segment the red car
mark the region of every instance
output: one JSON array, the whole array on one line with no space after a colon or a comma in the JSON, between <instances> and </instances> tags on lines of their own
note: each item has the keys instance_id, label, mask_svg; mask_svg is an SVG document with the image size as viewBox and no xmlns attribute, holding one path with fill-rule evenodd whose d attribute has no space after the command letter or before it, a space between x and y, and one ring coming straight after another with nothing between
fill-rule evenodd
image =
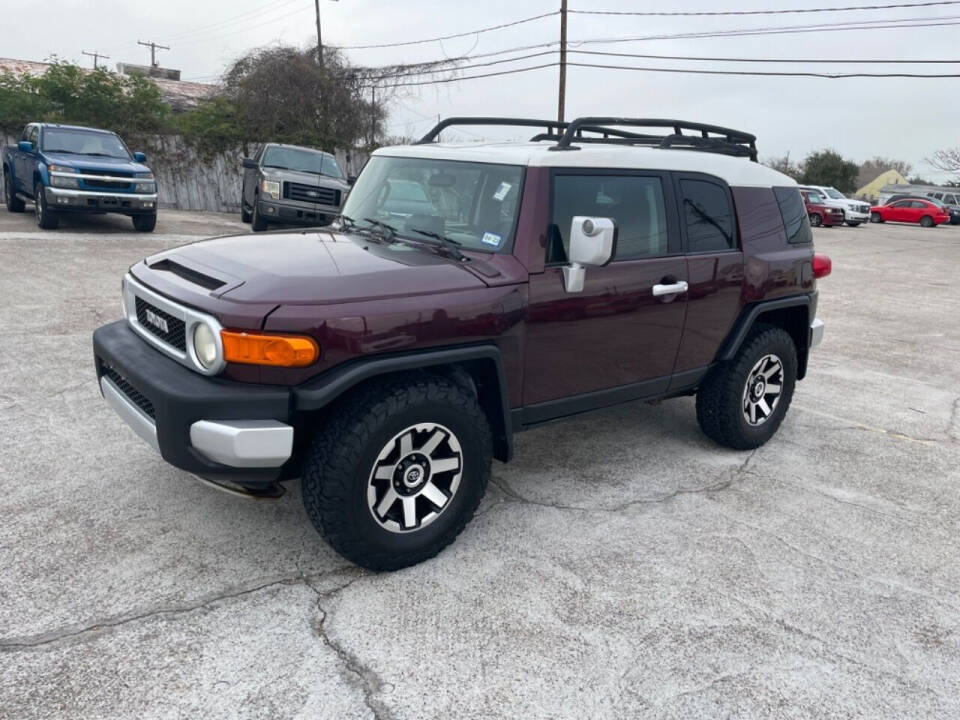
<instances>
[{"instance_id":1,"label":"red car","mask_svg":"<svg viewBox=\"0 0 960 720\"><path fill-rule=\"evenodd\" d=\"M835 225L842 225L844 222L844 214L842 209L825 205L825 200L822 195L813 190L805 190L801 189L800 191L804 201L810 224L815 227L831 227Z\"/></svg>"},{"instance_id":2,"label":"red car","mask_svg":"<svg viewBox=\"0 0 960 720\"><path fill-rule=\"evenodd\" d=\"M915 198L898 200L888 205L875 206L871 208L871 222L884 222L888 221L910 223L918 223L924 227L933 227L950 221L950 215L944 206L934 202Z\"/></svg>"}]
</instances>

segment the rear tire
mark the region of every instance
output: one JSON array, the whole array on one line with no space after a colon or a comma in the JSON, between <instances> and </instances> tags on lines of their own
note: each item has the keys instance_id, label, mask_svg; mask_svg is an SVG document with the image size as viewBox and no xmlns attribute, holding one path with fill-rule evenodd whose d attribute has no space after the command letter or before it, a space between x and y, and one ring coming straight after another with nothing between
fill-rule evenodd
<instances>
[{"instance_id":1,"label":"rear tire","mask_svg":"<svg viewBox=\"0 0 960 720\"><path fill-rule=\"evenodd\" d=\"M778 429L789 407L796 382L797 366L797 352L792 338L783 328L759 323L751 332L733 359L720 363L712 369L698 391L696 402L697 418L703 432L718 444L738 450L754 449L768 441Z\"/></svg>"},{"instance_id":2,"label":"rear tire","mask_svg":"<svg viewBox=\"0 0 960 720\"><path fill-rule=\"evenodd\" d=\"M25 209L25 204L21 199L17 198L13 186L13 182L9 173L5 171L3 177L4 177L5 199L6 206L8 211L14 213L22 213Z\"/></svg>"},{"instance_id":3,"label":"rear tire","mask_svg":"<svg viewBox=\"0 0 960 720\"><path fill-rule=\"evenodd\" d=\"M34 188L35 217L37 225L42 229L58 229L60 217L59 214L49 209L45 195L44 187L38 181Z\"/></svg>"},{"instance_id":4,"label":"rear tire","mask_svg":"<svg viewBox=\"0 0 960 720\"><path fill-rule=\"evenodd\" d=\"M132 216L132 221L135 229L140 232L151 232L155 229L157 221L157 213L151 213L153 214L137 215Z\"/></svg>"},{"instance_id":5,"label":"rear tire","mask_svg":"<svg viewBox=\"0 0 960 720\"><path fill-rule=\"evenodd\" d=\"M244 223L250 223L252 218L251 212L247 209L246 205L242 200L241 207L241 221Z\"/></svg>"},{"instance_id":6,"label":"rear tire","mask_svg":"<svg viewBox=\"0 0 960 720\"><path fill-rule=\"evenodd\" d=\"M820 227L823 223L821 216L817 213L809 213L809 220L811 227Z\"/></svg>"},{"instance_id":7,"label":"rear tire","mask_svg":"<svg viewBox=\"0 0 960 720\"><path fill-rule=\"evenodd\" d=\"M455 539L472 517L483 496L490 477L492 445L489 423L472 392L444 378L411 374L367 383L342 401L314 439L305 460L301 481L304 506L315 527L337 552L358 565L374 570L393 570L419 563L436 555Z\"/></svg>"},{"instance_id":8,"label":"rear tire","mask_svg":"<svg viewBox=\"0 0 960 720\"><path fill-rule=\"evenodd\" d=\"M267 231L269 224L261 215L259 209L259 202L255 200L251 218L251 227L254 232L258 232Z\"/></svg>"},{"instance_id":9,"label":"rear tire","mask_svg":"<svg viewBox=\"0 0 960 720\"><path fill-rule=\"evenodd\" d=\"M935 224L933 220L930 216L923 216L921 219L920 224L922 227L927 228L933 227Z\"/></svg>"}]
</instances>

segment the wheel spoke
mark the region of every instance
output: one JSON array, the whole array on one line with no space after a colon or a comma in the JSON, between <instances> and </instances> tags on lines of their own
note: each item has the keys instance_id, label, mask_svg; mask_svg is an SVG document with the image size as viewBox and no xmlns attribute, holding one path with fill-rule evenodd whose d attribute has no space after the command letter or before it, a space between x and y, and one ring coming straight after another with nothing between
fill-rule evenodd
<instances>
[{"instance_id":1,"label":"wheel spoke","mask_svg":"<svg viewBox=\"0 0 960 720\"><path fill-rule=\"evenodd\" d=\"M779 363L775 362L774 361L768 369L761 373L765 379L768 379L779 371L781 367Z\"/></svg>"},{"instance_id":2,"label":"wheel spoke","mask_svg":"<svg viewBox=\"0 0 960 720\"><path fill-rule=\"evenodd\" d=\"M416 501L414 496L406 496L402 498L403 512L403 524L405 528L413 528L416 524Z\"/></svg>"},{"instance_id":3,"label":"wheel spoke","mask_svg":"<svg viewBox=\"0 0 960 720\"><path fill-rule=\"evenodd\" d=\"M756 410L757 406L754 403L750 402L749 407L749 417L751 423L756 423Z\"/></svg>"},{"instance_id":4,"label":"wheel spoke","mask_svg":"<svg viewBox=\"0 0 960 720\"><path fill-rule=\"evenodd\" d=\"M781 385L775 384L766 384L766 394L779 394L782 388Z\"/></svg>"},{"instance_id":5,"label":"wheel spoke","mask_svg":"<svg viewBox=\"0 0 960 720\"><path fill-rule=\"evenodd\" d=\"M458 469L460 466L460 462L458 458L454 457L455 458L445 458L431 461L431 471L434 473L440 473Z\"/></svg>"},{"instance_id":6,"label":"wheel spoke","mask_svg":"<svg viewBox=\"0 0 960 720\"><path fill-rule=\"evenodd\" d=\"M435 485L431 482L429 482L422 488L422 494L438 508L443 507L447 500L446 495Z\"/></svg>"},{"instance_id":7,"label":"wheel spoke","mask_svg":"<svg viewBox=\"0 0 960 720\"><path fill-rule=\"evenodd\" d=\"M761 398L758 402L757 405L763 413L765 417L769 416L771 412L770 406L767 403L765 398Z\"/></svg>"},{"instance_id":8,"label":"wheel spoke","mask_svg":"<svg viewBox=\"0 0 960 720\"><path fill-rule=\"evenodd\" d=\"M394 488L391 486L376 507L376 514L381 517L385 516L395 502L399 497Z\"/></svg>"},{"instance_id":9,"label":"wheel spoke","mask_svg":"<svg viewBox=\"0 0 960 720\"><path fill-rule=\"evenodd\" d=\"M445 436L441 430L437 429L424 444L420 449L420 452L430 457L440 444Z\"/></svg>"},{"instance_id":10,"label":"wheel spoke","mask_svg":"<svg viewBox=\"0 0 960 720\"><path fill-rule=\"evenodd\" d=\"M407 432L399 439L400 447L400 455L401 459L409 455L413 452L413 441L412 432Z\"/></svg>"},{"instance_id":11,"label":"wheel spoke","mask_svg":"<svg viewBox=\"0 0 960 720\"><path fill-rule=\"evenodd\" d=\"M395 466L391 464L385 464L378 467L375 472L374 477L380 480L388 480L393 477Z\"/></svg>"}]
</instances>

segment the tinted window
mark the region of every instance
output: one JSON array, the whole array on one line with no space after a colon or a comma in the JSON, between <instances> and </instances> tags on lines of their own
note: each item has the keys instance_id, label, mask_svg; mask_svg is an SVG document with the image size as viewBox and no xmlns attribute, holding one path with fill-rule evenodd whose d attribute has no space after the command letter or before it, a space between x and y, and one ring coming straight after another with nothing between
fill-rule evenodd
<instances>
[{"instance_id":1,"label":"tinted window","mask_svg":"<svg viewBox=\"0 0 960 720\"><path fill-rule=\"evenodd\" d=\"M779 206L785 229L788 242L793 243L801 243L812 242L812 233L810 229L806 210L799 191L795 188L773 188Z\"/></svg>"},{"instance_id":2,"label":"tinted window","mask_svg":"<svg viewBox=\"0 0 960 720\"><path fill-rule=\"evenodd\" d=\"M682 216L686 227L689 253L722 251L736 247L733 213L728 194L725 188L713 182L687 179L682 179L680 183L681 204Z\"/></svg>"},{"instance_id":3,"label":"tinted window","mask_svg":"<svg viewBox=\"0 0 960 720\"><path fill-rule=\"evenodd\" d=\"M36 149L38 142L39 134L39 130L38 126L31 127L27 137L28 140L34 144L34 148Z\"/></svg>"},{"instance_id":4,"label":"tinted window","mask_svg":"<svg viewBox=\"0 0 960 720\"><path fill-rule=\"evenodd\" d=\"M669 253L668 232L662 183L659 177L572 175L559 175L554 178L549 262L566 261L572 218L576 216L607 217L614 221L617 228L617 245L614 260L661 256Z\"/></svg>"},{"instance_id":5,"label":"tinted window","mask_svg":"<svg viewBox=\"0 0 960 720\"><path fill-rule=\"evenodd\" d=\"M43 149L48 152L58 152L123 159L130 159L130 155L126 147L117 135L110 133L89 131L56 127L49 127L44 130L43 137Z\"/></svg>"},{"instance_id":6,"label":"tinted window","mask_svg":"<svg viewBox=\"0 0 960 720\"><path fill-rule=\"evenodd\" d=\"M292 147L270 146L264 150L263 166L329 176L342 179L343 175L334 157L322 152Z\"/></svg>"},{"instance_id":7,"label":"tinted window","mask_svg":"<svg viewBox=\"0 0 960 720\"><path fill-rule=\"evenodd\" d=\"M892 204L892 206L900 208L904 208L911 207L911 201L907 201L901 200L903 201L898 201Z\"/></svg>"},{"instance_id":8,"label":"tinted window","mask_svg":"<svg viewBox=\"0 0 960 720\"><path fill-rule=\"evenodd\" d=\"M939 199L943 197L942 193L928 193L929 196L935 198Z\"/></svg>"},{"instance_id":9,"label":"tinted window","mask_svg":"<svg viewBox=\"0 0 960 720\"><path fill-rule=\"evenodd\" d=\"M953 205L958 204L954 195L945 195L943 198L943 202L947 204Z\"/></svg>"}]
</instances>

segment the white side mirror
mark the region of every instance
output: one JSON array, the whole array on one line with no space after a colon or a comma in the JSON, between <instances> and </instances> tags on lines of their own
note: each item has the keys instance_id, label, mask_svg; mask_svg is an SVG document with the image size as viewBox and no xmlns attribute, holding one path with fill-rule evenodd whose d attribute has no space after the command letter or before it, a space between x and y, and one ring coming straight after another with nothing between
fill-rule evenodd
<instances>
[{"instance_id":1,"label":"white side mirror","mask_svg":"<svg viewBox=\"0 0 960 720\"><path fill-rule=\"evenodd\" d=\"M563 268L565 288L567 292L579 292L583 291L586 266L605 266L613 257L616 245L616 225L611 218L595 218L580 216L574 216L571 223L569 249L569 265Z\"/></svg>"}]
</instances>

